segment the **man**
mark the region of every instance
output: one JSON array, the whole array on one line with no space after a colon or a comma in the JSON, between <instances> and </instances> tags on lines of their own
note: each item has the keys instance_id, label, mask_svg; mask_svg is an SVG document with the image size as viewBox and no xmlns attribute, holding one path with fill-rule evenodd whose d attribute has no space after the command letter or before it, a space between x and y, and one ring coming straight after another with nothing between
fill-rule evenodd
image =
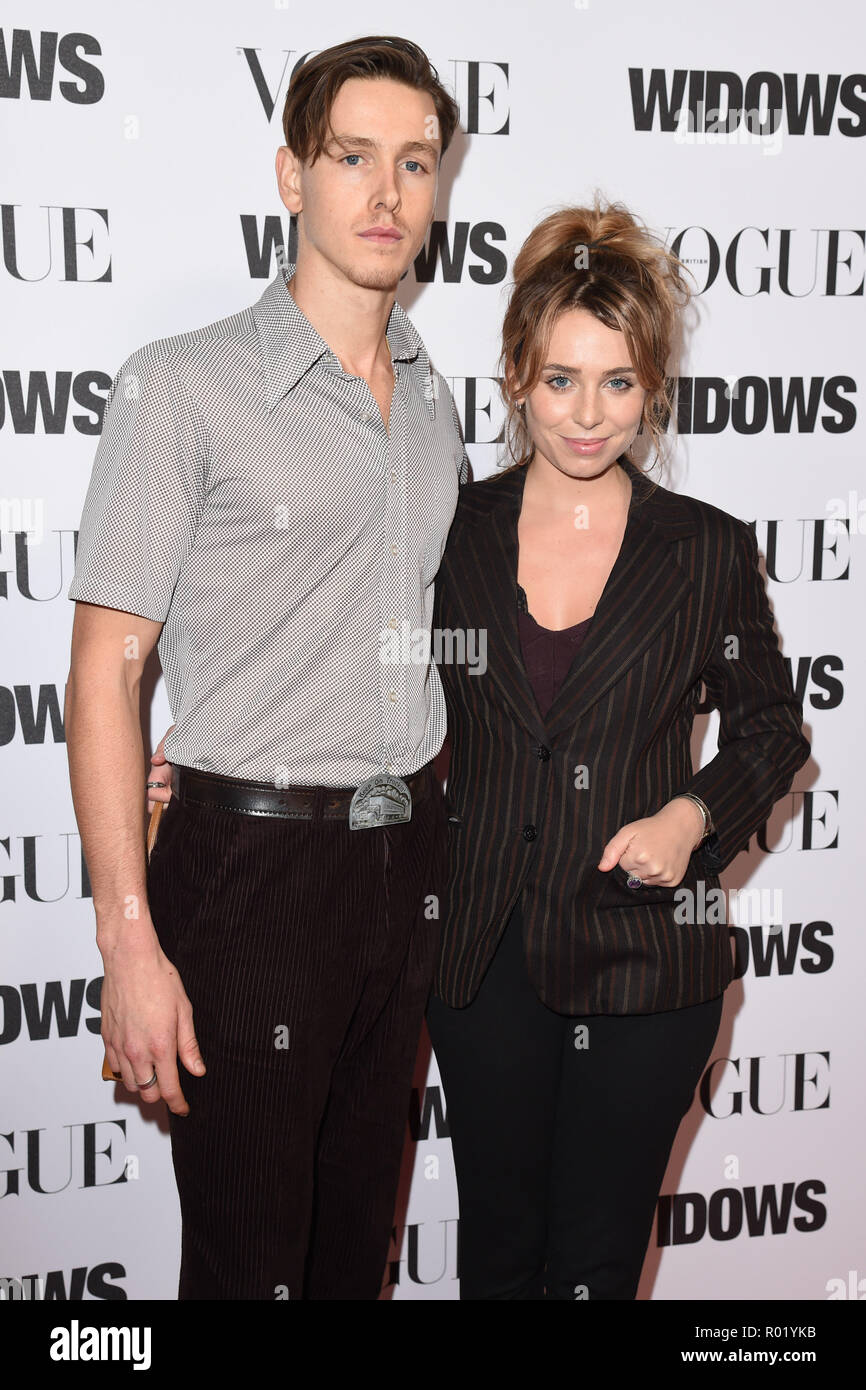
<instances>
[{"instance_id":1,"label":"man","mask_svg":"<svg viewBox=\"0 0 866 1390\"><path fill-rule=\"evenodd\" d=\"M468 463L449 391L394 294L421 247L434 213L439 167L459 114L421 50L403 39L367 38L328 49L297 69L289 89L276 168L280 197L298 222L298 254L252 307L200 329L147 344L129 357L114 379L85 506L71 596L76 602L66 714L71 786L91 880L103 961L102 1033L110 1066L146 1102L167 1101L183 1223L180 1298L377 1298L387 1251L413 1063L438 940L435 896L443 866L444 808L430 764L445 738L444 700L436 666L382 661L389 633L430 630L434 579ZM148 867L143 852L139 689L142 667L157 640L175 723L165 745L176 780Z\"/></svg>"}]
</instances>

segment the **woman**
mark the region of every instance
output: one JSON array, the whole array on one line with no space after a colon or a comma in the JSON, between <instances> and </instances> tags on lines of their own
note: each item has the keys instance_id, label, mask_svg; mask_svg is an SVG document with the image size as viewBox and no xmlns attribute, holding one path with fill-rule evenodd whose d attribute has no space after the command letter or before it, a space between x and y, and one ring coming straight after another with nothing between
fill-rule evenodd
<instances>
[{"instance_id":1,"label":"woman","mask_svg":"<svg viewBox=\"0 0 866 1390\"><path fill-rule=\"evenodd\" d=\"M671 405L664 370L687 291L678 261L620 205L557 211L532 232L518 255L503 335L503 383L512 467L463 488L436 583L436 628L486 633L486 670L442 662L451 744L448 786L450 864L441 912L442 946L427 1019L445 1091L461 1208L461 1299L634 1299L661 1183L678 1127L715 1041L732 964L726 928L701 919L701 905L809 756L800 709L780 654L749 527L716 508L656 486L630 461L630 450L641 426L658 448ZM720 715L719 752L700 772L693 773L689 741L702 682ZM151 777L164 779L165 760L157 753Z\"/></svg>"},{"instance_id":2,"label":"woman","mask_svg":"<svg viewBox=\"0 0 866 1390\"><path fill-rule=\"evenodd\" d=\"M461 1299L634 1299L663 1176L678 1127L715 1042L732 965L727 929L700 906L809 756L800 708L777 646L750 528L714 507L654 486L629 458L641 425L657 446L671 407L664 376L679 309L688 297L679 262L620 206L560 210L534 228L514 263L514 285L504 323L502 362L512 468L462 489L436 585L438 628L487 630L487 674L442 664L452 748L448 782L450 862L440 958L427 1018L445 1092L456 1167L461 1219ZM689 741L702 681L720 716L719 752L694 774Z\"/></svg>"}]
</instances>

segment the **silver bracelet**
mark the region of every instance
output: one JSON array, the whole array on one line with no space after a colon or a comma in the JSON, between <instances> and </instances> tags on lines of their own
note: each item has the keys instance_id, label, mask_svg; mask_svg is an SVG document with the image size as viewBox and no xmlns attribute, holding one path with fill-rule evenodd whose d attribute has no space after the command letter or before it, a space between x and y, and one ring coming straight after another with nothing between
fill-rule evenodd
<instances>
[{"instance_id":1,"label":"silver bracelet","mask_svg":"<svg viewBox=\"0 0 866 1390\"><path fill-rule=\"evenodd\" d=\"M711 817L708 809L703 801L695 795L690 793L679 794L682 799L688 799L696 805L702 814L703 822L703 827L701 837L693 848L697 849L714 829Z\"/></svg>"}]
</instances>

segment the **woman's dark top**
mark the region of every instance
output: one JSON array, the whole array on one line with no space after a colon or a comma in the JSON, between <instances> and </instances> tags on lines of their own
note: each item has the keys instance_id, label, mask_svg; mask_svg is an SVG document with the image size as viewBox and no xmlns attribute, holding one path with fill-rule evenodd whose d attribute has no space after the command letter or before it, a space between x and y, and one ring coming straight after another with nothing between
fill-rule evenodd
<instances>
[{"instance_id":1,"label":"woman's dark top","mask_svg":"<svg viewBox=\"0 0 866 1390\"><path fill-rule=\"evenodd\" d=\"M571 665L576 651L587 634L592 617L563 630L552 630L540 626L529 612L525 591L518 583L517 592L519 633L524 664L542 717L546 716Z\"/></svg>"}]
</instances>

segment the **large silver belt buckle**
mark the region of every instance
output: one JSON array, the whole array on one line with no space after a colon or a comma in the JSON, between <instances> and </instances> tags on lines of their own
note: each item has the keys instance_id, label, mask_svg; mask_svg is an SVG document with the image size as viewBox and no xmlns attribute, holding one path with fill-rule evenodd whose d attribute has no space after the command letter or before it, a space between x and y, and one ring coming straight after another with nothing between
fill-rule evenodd
<instances>
[{"instance_id":1,"label":"large silver belt buckle","mask_svg":"<svg viewBox=\"0 0 866 1390\"><path fill-rule=\"evenodd\" d=\"M367 779L358 786L351 800L349 812L349 829L371 828L405 822L411 819L412 798L408 786L401 778L380 773Z\"/></svg>"}]
</instances>

